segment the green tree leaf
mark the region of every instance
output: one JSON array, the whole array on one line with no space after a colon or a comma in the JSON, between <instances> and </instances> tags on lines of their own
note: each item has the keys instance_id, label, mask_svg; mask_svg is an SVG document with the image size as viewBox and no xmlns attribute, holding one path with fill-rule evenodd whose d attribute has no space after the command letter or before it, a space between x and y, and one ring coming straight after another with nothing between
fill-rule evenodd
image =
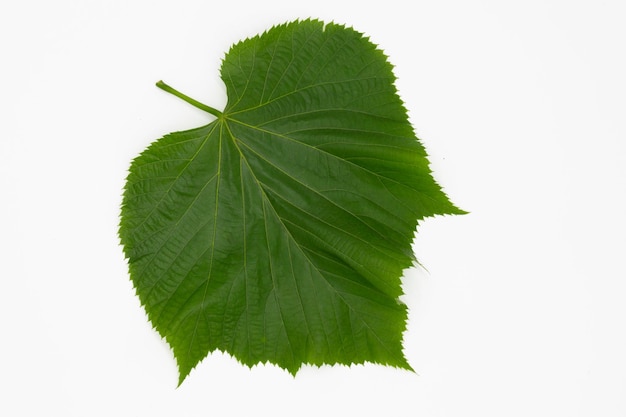
<instances>
[{"instance_id":1,"label":"green tree leaf","mask_svg":"<svg viewBox=\"0 0 626 417\"><path fill-rule=\"evenodd\" d=\"M411 247L418 220L431 215L464 213L450 202L432 177L425 150L416 137L394 85L393 69L382 52L360 33L340 25L307 19L277 26L259 36L235 44L224 58L220 74L227 88L228 102L223 112L197 102L161 82L157 85L218 117L205 127L169 134L153 143L132 162L124 193L119 231L133 284L152 324L171 346L179 366L180 383L207 354L216 350L227 352L248 366L270 362L295 374L302 365L377 363L410 369L403 353L402 342L407 307L400 301L402 271L415 262Z\"/></svg>"}]
</instances>

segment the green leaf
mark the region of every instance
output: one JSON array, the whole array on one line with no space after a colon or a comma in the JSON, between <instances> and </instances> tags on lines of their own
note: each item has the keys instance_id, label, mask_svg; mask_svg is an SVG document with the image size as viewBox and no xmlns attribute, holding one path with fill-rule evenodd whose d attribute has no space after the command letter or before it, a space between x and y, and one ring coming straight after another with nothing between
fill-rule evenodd
<instances>
[{"instance_id":1,"label":"green leaf","mask_svg":"<svg viewBox=\"0 0 626 417\"><path fill-rule=\"evenodd\" d=\"M210 351L226 351L248 366L270 362L295 374L302 365L378 363L411 370L403 353L402 338L408 311L400 300L402 271L415 262L411 247L418 220L431 215L464 213L450 202L432 177L425 150L416 137L394 85L394 75L385 55L360 33L340 25L307 19L277 26L259 36L235 44L224 58L220 75L227 87L228 103L222 112L197 102L161 82L157 85L218 117L206 126L167 135L152 144L132 162L124 193L119 231L133 284L152 324L171 346L178 363L181 382Z\"/></svg>"}]
</instances>

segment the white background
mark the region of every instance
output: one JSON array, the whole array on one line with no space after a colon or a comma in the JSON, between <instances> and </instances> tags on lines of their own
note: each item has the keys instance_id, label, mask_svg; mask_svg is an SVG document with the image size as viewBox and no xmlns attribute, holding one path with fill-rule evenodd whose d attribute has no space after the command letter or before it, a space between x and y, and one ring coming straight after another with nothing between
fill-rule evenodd
<instances>
[{"instance_id":1,"label":"white background","mask_svg":"<svg viewBox=\"0 0 626 417\"><path fill-rule=\"evenodd\" d=\"M626 13L622 1L324 1L106 1L3 1L0 6L0 375L0 416L198 416L221 415L302 416L626 416L626 80ZM160 79L217 109L225 105L225 90L218 73L221 58L232 43L285 21L311 16L347 24L365 33L389 55L399 79L397 84L418 134L429 151L435 176L456 203L472 213L465 216L433 218L423 223L414 246L418 257L428 270L406 270L404 285L410 314L404 349L417 374L376 366L305 368L295 378L272 366L247 369L228 356L213 353L176 389L177 371L170 350L149 325L131 287L116 233L123 183L130 160L162 134L206 124L211 117L153 86Z\"/></svg>"}]
</instances>

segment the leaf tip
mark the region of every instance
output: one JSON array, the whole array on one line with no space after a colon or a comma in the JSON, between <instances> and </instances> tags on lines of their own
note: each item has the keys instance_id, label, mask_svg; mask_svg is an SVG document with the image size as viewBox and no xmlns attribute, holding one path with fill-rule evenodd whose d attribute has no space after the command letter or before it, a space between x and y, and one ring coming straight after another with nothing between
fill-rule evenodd
<instances>
[{"instance_id":1,"label":"leaf tip","mask_svg":"<svg viewBox=\"0 0 626 417\"><path fill-rule=\"evenodd\" d=\"M190 374L194 367L185 366L178 361L178 368L179 374L178 383L176 388L179 388Z\"/></svg>"}]
</instances>

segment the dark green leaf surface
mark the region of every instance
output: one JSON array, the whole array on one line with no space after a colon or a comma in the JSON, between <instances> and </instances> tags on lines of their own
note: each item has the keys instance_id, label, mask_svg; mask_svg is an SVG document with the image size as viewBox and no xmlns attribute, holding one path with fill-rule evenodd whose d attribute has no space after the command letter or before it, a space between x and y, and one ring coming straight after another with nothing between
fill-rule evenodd
<instances>
[{"instance_id":1,"label":"dark green leaf surface","mask_svg":"<svg viewBox=\"0 0 626 417\"><path fill-rule=\"evenodd\" d=\"M411 246L418 220L428 216L460 213L432 178L424 149L416 138L394 84L392 69L384 54L358 32L339 25L307 20L274 27L264 34L234 45L223 60L221 76L227 88L228 103L223 112L212 111L218 119L200 128L170 134L152 144L131 165L124 194L120 233L132 281L153 325L172 347L180 369L180 383L210 351L226 351L246 365L271 362L295 374L303 364L347 364L372 362L410 369L403 353L402 342L407 307L399 301L401 273L414 262Z\"/></svg>"}]
</instances>

